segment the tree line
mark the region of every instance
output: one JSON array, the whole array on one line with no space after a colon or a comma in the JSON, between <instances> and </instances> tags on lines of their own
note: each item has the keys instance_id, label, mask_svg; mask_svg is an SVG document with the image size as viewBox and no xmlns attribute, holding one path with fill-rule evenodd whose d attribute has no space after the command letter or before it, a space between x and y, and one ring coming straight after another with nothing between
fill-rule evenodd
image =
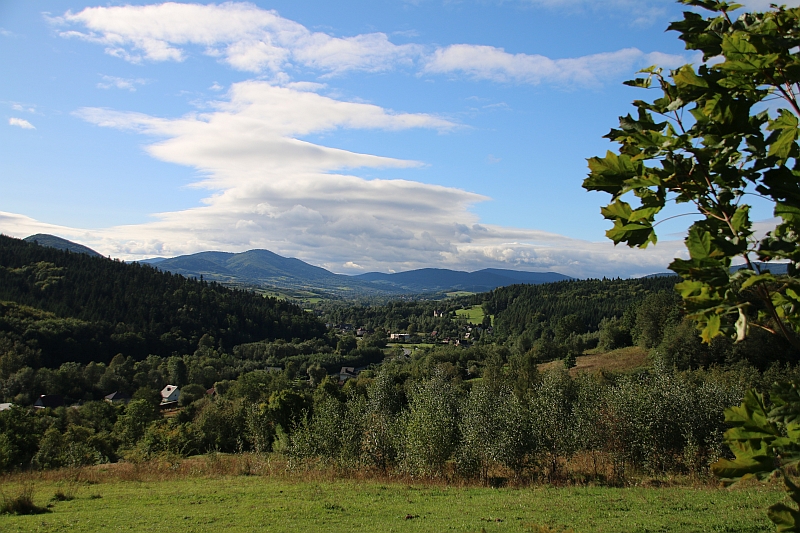
<instances>
[{"instance_id":1,"label":"tree line","mask_svg":"<svg viewBox=\"0 0 800 533\"><path fill-rule=\"evenodd\" d=\"M405 356L398 355L342 385L324 373L301 379L289 369L283 371L255 370L216 383L216 396L209 396L202 386L184 386L179 413L165 419L158 411L156 398L141 391L125 406L90 400L75 408L30 410L17 407L0 412L0 465L2 469L78 466L121 460L138 461L166 455L177 457L213 452L284 453L297 465L323 464L421 476L488 480L495 476L520 480L559 479L622 483L632 475L670 473L707 475L708 465L727 454L721 437L726 426L722 410L740 402L747 387L765 388L778 377L800 375L799 368L777 364L762 372L748 364L724 369L680 371L661 364L634 373L570 376L564 367L541 372L532 358L498 347L442 347Z\"/></svg>"}]
</instances>

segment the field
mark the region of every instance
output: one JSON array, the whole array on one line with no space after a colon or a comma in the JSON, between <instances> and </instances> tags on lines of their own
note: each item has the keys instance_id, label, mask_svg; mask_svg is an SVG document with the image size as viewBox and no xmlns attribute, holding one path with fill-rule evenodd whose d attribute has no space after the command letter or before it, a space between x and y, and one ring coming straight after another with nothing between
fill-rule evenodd
<instances>
[{"instance_id":1,"label":"field","mask_svg":"<svg viewBox=\"0 0 800 533\"><path fill-rule=\"evenodd\" d=\"M178 466L166 467L160 476L139 472L133 465L113 465L84 470L76 479L75 474L48 473L35 478L0 478L0 492L8 498L23 484L34 485L34 503L52 506L46 514L23 516L0 515L1 532L80 532L181 530L186 532L305 531L334 532L432 532L451 531L474 532L669 532L763 532L775 530L765 517L764 508L782 499L783 493L776 489L758 485L737 489L674 487L648 488L555 487L513 488L458 487L405 481L338 479L333 476L319 476L258 473L258 467L251 464L251 475L213 475L215 458L202 457L186 461ZM50 498L59 491L76 497L70 501L56 501Z\"/></svg>"},{"instance_id":2,"label":"field","mask_svg":"<svg viewBox=\"0 0 800 533\"><path fill-rule=\"evenodd\" d=\"M590 353L576 358L576 366L570 369L570 375L574 376L580 373L588 372L593 373L601 371L622 372L634 370L651 364L646 350L638 347L627 347L603 353ZM560 360L541 364L539 366L539 370L542 371L564 365Z\"/></svg>"},{"instance_id":3,"label":"field","mask_svg":"<svg viewBox=\"0 0 800 533\"><path fill-rule=\"evenodd\" d=\"M462 309L456 310L457 318L463 318L469 323L473 324L478 325L482 324L484 317L484 313L481 305L475 305L467 309ZM492 316L492 322L494 317Z\"/></svg>"}]
</instances>

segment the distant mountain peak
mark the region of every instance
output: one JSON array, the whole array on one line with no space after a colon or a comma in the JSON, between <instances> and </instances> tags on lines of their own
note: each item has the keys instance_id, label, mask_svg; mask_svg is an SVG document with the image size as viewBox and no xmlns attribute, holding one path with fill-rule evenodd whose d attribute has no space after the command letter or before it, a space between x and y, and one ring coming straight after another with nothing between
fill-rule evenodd
<instances>
[{"instance_id":1,"label":"distant mountain peak","mask_svg":"<svg viewBox=\"0 0 800 533\"><path fill-rule=\"evenodd\" d=\"M49 247L63 250L67 250L73 253L83 253L91 256L102 257L102 255L88 247L50 234L36 234L25 238L23 240L30 243L35 243L41 246Z\"/></svg>"},{"instance_id":2,"label":"distant mountain peak","mask_svg":"<svg viewBox=\"0 0 800 533\"><path fill-rule=\"evenodd\" d=\"M450 290L462 290L472 292L486 292L498 287L516 284L538 284L573 279L567 276L552 272L531 272L497 269L486 269L475 272L467 272L436 268L427 268L391 274L386 274L374 272L352 276L333 273L323 268L311 265L299 259L284 257L268 250L256 249L240 253L204 252L162 260L152 265L156 268L191 277L203 276L205 280L238 285L283 289L332 295L349 299L365 296L381 296L441 293Z\"/></svg>"}]
</instances>

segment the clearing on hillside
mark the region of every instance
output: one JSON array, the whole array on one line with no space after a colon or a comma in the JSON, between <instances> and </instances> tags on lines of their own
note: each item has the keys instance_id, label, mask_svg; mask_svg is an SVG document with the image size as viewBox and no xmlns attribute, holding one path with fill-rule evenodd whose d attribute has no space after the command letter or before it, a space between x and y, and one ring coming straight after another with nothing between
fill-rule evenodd
<instances>
[{"instance_id":1,"label":"clearing on hillside","mask_svg":"<svg viewBox=\"0 0 800 533\"><path fill-rule=\"evenodd\" d=\"M457 318L465 319L469 323L475 325L482 325L485 316L481 305L474 305L467 309L460 309L456 310L456 314ZM495 316L491 315L490 318L493 324Z\"/></svg>"},{"instance_id":2,"label":"clearing on hillside","mask_svg":"<svg viewBox=\"0 0 800 533\"><path fill-rule=\"evenodd\" d=\"M570 369L570 375L574 376L578 374L587 372L594 373L602 371L615 372L623 372L630 371L651 365L647 351L639 347L626 347L604 353L592 354L587 354L576 358L576 366ZM540 364L538 367L540 371L556 368L564 364L559 360Z\"/></svg>"}]
</instances>

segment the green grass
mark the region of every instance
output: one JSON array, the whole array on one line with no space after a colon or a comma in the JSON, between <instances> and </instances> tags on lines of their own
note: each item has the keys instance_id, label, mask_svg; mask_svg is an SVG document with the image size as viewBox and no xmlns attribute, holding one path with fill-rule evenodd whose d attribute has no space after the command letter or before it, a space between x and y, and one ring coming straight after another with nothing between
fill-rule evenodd
<instances>
[{"instance_id":1,"label":"green grass","mask_svg":"<svg viewBox=\"0 0 800 533\"><path fill-rule=\"evenodd\" d=\"M350 480L328 481L297 481L264 476L185 477L160 481L110 481L84 486L73 500L53 502L50 514L34 516L0 516L0 530L7 533L40 531L45 532L168 531L229 533L258 531L281 532L309 531L322 532L517 532L531 531L539 525L562 531L568 527L576 532L761 532L774 531L763 510L784 496L780 491L757 486L738 490L678 488L600 488L596 487L501 489L412 485ZM34 500L43 506L59 486L58 481L36 481ZM5 481L3 491L13 490L14 483Z\"/></svg>"},{"instance_id":2,"label":"green grass","mask_svg":"<svg viewBox=\"0 0 800 533\"><path fill-rule=\"evenodd\" d=\"M462 309L456 310L456 314L457 318L463 318L469 323L477 325L481 325L485 316L481 305L475 305L467 309ZM492 322L492 324L494 320L494 316L490 315Z\"/></svg>"}]
</instances>

